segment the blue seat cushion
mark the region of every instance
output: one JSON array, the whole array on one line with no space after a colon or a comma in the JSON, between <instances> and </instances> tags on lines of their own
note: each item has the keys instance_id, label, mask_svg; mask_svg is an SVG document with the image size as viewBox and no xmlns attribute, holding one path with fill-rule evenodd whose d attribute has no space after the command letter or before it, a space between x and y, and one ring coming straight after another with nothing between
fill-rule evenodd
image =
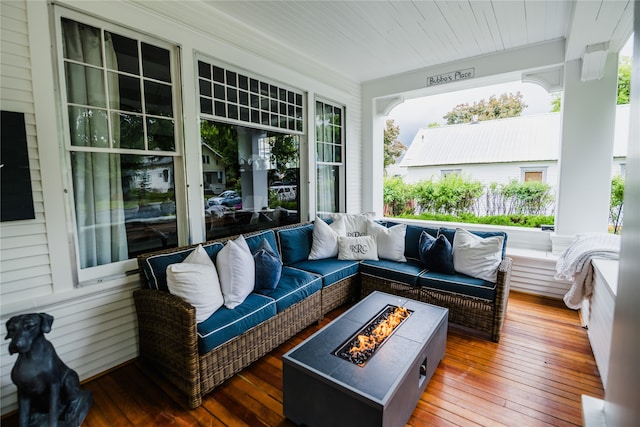
<instances>
[{"instance_id":1,"label":"blue seat cushion","mask_svg":"<svg viewBox=\"0 0 640 427\"><path fill-rule=\"evenodd\" d=\"M166 274L167 266L184 261L187 257L195 248L190 248L176 252L172 252L163 254L153 255L146 258L142 264L142 271L147 280L149 288L156 289L169 292L167 285ZM203 247L214 263L218 252L223 248L223 244L220 243L205 244Z\"/></svg>"},{"instance_id":2,"label":"blue seat cushion","mask_svg":"<svg viewBox=\"0 0 640 427\"><path fill-rule=\"evenodd\" d=\"M360 267L360 272L392 281L409 285L416 286L418 277L425 269L419 262L408 258L406 263L382 259L380 260L366 260L361 262Z\"/></svg>"},{"instance_id":3,"label":"blue seat cushion","mask_svg":"<svg viewBox=\"0 0 640 427\"><path fill-rule=\"evenodd\" d=\"M492 301L495 300L496 290L496 284L480 279L471 277L463 274L457 273L453 275L430 271L421 273L417 281L419 286L436 289Z\"/></svg>"},{"instance_id":4,"label":"blue seat cushion","mask_svg":"<svg viewBox=\"0 0 640 427\"><path fill-rule=\"evenodd\" d=\"M197 325L198 343L198 349L200 354L204 354L266 320L276 315L276 302L271 298L255 293L251 293L242 303L233 309L229 309L223 306L212 314L208 319Z\"/></svg>"},{"instance_id":5,"label":"blue seat cushion","mask_svg":"<svg viewBox=\"0 0 640 427\"><path fill-rule=\"evenodd\" d=\"M320 276L305 271L290 267L283 267L281 277L275 289L262 289L256 292L275 300L277 312L281 312L287 308L304 299L322 289L322 280Z\"/></svg>"},{"instance_id":6,"label":"blue seat cushion","mask_svg":"<svg viewBox=\"0 0 640 427\"><path fill-rule=\"evenodd\" d=\"M311 250L313 239L313 224L307 224L301 226L283 229L277 231L278 242L283 263L286 266L308 259L309 254Z\"/></svg>"},{"instance_id":7,"label":"blue seat cushion","mask_svg":"<svg viewBox=\"0 0 640 427\"><path fill-rule=\"evenodd\" d=\"M313 260L309 260L298 262L292 265L293 267L320 275L322 277L323 287L329 286L339 281L358 274L359 262L351 260L339 260L336 258L325 258L327 259Z\"/></svg>"}]
</instances>

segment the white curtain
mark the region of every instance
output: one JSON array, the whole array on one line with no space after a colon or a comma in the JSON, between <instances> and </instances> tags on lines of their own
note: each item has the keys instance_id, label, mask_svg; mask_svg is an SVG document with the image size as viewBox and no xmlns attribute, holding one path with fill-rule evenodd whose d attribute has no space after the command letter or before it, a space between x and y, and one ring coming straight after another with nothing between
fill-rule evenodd
<instances>
[{"instance_id":1,"label":"white curtain","mask_svg":"<svg viewBox=\"0 0 640 427\"><path fill-rule=\"evenodd\" d=\"M317 197L318 205L317 210L320 212L337 212L337 207L335 203L335 191L336 189L334 167L327 165L319 165L317 169Z\"/></svg>"},{"instance_id":2,"label":"white curtain","mask_svg":"<svg viewBox=\"0 0 640 427\"><path fill-rule=\"evenodd\" d=\"M96 266L127 259L128 253L124 214L120 154L73 151L71 157L80 264L84 268ZM107 95L111 106L119 105L119 93L117 77L113 72L105 89L104 70L68 63L66 67L66 82L69 102L102 108L69 107L71 146L109 147L109 124L107 108ZM64 20L63 27L66 58L88 64L103 65L100 31L95 28ZM107 63L114 65L117 61L111 40L107 38L104 51L109 58ZM112 126L113 147L119 147L119 125Z\"/></svg>"}]
</instances>

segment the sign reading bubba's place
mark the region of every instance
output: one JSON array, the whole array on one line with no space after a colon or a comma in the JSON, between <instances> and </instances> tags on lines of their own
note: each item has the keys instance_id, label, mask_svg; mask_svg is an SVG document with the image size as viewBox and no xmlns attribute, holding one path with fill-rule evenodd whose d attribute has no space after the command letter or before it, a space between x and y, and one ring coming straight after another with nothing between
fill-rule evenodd
<instances>
[{"instance_id":1,"label":"sign reading bubba's place","mask_svg":"<svg viewBox=\"0 0 640 427\"><path fill-rule=\"evenodd\" d=\"M470 68L468 69L460 70L437 75L427 77L427 87L432 86L449 83L456 81L464 80L472 78L475 76L475 68Z\"/></svg>"}]
</instances>

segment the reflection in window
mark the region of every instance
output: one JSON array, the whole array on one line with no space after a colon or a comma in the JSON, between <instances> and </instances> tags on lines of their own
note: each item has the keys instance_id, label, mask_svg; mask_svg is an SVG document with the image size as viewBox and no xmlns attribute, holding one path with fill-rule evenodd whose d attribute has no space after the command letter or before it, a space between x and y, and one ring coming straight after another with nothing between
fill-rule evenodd
<instances>
[{"instance_id":1,"label":"reflection in window","mask_svg":"<svg viewBox=\"0 0 640 427\"><path fill-rule=\"evenodd\" d=\"M239 234L286 224L299 222L299 136L204 120L201 123L201 132L203 155L213 156L217 161L203 165L203 177L206 186L204 190L204 204L208 239Z\"/></svg>"}]
</instances>

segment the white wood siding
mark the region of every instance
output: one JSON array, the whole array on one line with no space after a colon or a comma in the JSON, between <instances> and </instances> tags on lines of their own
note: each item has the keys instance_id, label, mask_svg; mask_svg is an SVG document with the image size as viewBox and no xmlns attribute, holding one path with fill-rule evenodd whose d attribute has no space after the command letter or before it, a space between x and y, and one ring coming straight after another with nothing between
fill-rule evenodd
<instances>
[{"instance_id":1,"label":"white wood siding","mask_svg":"<svg viewBox=\"0 0 640 427\"><path fill-rule=\"evenodd\" d=\"M1 284L0 295L3 304L9 303L30 297L42 296L52 293L52 284L46 228L39 160L31 79L31 68L26 3L19 1L3 1L1 5L0 36L0 106L2 110L24 113L35 216L34 220L13 221L0 223L0 270Z\"/></svg>"}]
</instances>

